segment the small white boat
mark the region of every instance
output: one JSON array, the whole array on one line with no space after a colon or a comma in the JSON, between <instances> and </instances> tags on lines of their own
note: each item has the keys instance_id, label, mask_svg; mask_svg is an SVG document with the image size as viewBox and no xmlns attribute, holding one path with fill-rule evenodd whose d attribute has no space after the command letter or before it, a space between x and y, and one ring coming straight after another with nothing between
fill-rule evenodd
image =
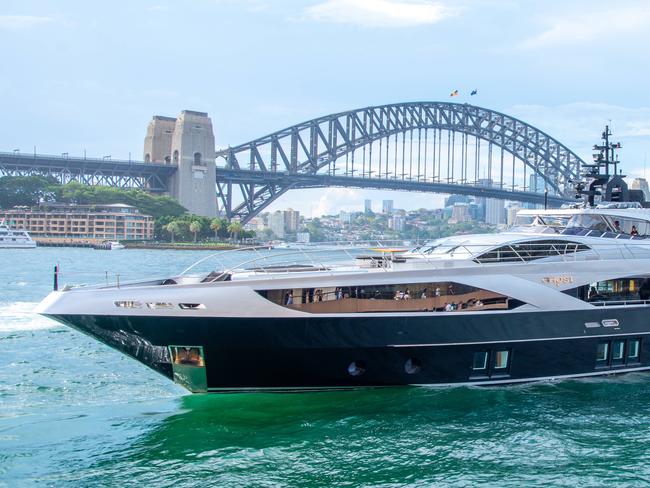
<instances>
[{"instance_id":1,"label":"small white boat","mask_svg":"<svg viewBox=\"0 0 650 488\"><path fill-rule=\"evenodd\" d=\"M11 248L35 248L37 244L29 235L27 231L11 229L4 221L0 221L0 249Z\"/></svg>"},{"instance_id":2,"label":"small white boat","mask_svg":"<svg viewBox=\"0 0 650 488\"><path fill-rule=\"evenodd\" d=\"M110 247L110 250L121 250L126 248L125 246L120 243L116 241L112 241L108 243Z\"/></svg>"}]
</instances>

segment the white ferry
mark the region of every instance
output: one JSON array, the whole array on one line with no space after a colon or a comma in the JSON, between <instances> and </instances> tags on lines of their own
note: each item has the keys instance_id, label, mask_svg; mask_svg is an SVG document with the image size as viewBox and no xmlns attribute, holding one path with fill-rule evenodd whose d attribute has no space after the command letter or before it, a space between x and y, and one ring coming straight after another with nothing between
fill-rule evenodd
<instances>
[{"instance_id":1,"label":"white ferry","mask_svg":"<svg viewBox=\"0 0 650 488\"><path fill-rule=\"evenodd\" d=\"M36 242L32 240L27 231L11 229L4 221L0 221L0 249L15 248L36 248Z\"/></svg>"}]
</instances>

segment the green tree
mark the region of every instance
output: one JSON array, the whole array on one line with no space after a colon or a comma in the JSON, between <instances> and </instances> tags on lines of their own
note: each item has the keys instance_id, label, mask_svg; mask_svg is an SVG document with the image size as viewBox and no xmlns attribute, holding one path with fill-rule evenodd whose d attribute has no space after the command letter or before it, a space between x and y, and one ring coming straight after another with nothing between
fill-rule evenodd
<instances>
[{"instance_id":1,"label":"green tree","mask_svg":"<svg viewBox=\"0 0 650 488\"><path fill-rule=\"evenodd\" d=\"M234 239L236 242L237 240L239 235L243 229L242 224L238 221L233 221L228 225L227 229L228 231Z\"/></svg>"},{"instance_id":2,"label":"green tree","mask_svg":"<svg viewBox=\"0 0 650 488\"><path fill-rule=\"evenodd\" d=\"M41 176L22 176L14 177L6 176L0 178L0 208L11 208L15 206L33 206L43 202L54 201L55 195L50 188L57 183L54 179Z\"/></svg>"},{"instance_id":3,"label":"green tree","mask_svg":"<svg viewBox=\"0 0 650 488\"><path fill-rule=\"evenodd\" d=\"M218 231L222 229L224 226L224 222L219 218L214 218L210 223L210 229L214 231L214 240L217 241L218 239Z\"/></svg>"},{"instance_id":4,"label":"green tree","mask_svg":"<svg viewBox=\"0 0 650 488\"><path fill-rule=\"evenodd\" d=\"M123 203L136 207L141 213L151 215L157 219L164 216L180 217L188 211L170 196L156 196L139 189L123 189L108 187L90 186L75 182L71 182L65 185L58 185L50 186L56 201L81 204L104 204Z\"/></svg>"},{"instance_id":5,"label":"green tree","mask_svg":"<svg viewBox=\"0 0 650 488\"><path fill-rule=\"evenodd\" d=\"M175 236L179 231L180 233L180 227L179 223L175 221L172 221L165 226L165 230L170 233L171 237L171 242L174 243L175 241Z\"/></svg>"},{"instance_id":6,"label":"green tree","mask_svg":"<svg viewBox=\"0 0 650 488\"><path fill-rule=\"evenodd\" d=\"M197 220L193 220L189 225L189 229L191 233L192 232L194 236L194 241L196 244L197 240L197 233L201 231L202 227L201 222Z\"/></svg>"}]
</instances>

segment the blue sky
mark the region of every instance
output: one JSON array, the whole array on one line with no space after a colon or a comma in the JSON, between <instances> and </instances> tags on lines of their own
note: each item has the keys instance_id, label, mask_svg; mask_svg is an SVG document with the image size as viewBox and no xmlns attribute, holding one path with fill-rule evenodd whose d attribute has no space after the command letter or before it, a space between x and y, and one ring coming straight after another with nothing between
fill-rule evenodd
<instances>
[{"instance_id":1,"label":"blue sky","mask_svg":"<svg viewBox=\"0 0 650 488\"><path fill-rule=\"evenodd\" d=\"M447 100L452 88L462 91L458 99L511 114L543 129L587 159L604 123L611 121L615 139L622 141L624 168L630 175L642 175L650 143L650 1L537 1L316 0L302 1L242 0L141 0L101 2L61 0L3 0L0 4L0 150L31 152L82 154L142 159L142 143L147 123L153 114L176 116L183 109L207 111L212 118L218 146L233 145L320 115L369 105L416 100ZM361 208L364 198L394 198L398 207L435 206L440 197L343 189L290 192L271 208L297 207L307 214ZM480 94L469 99L468 93L476 87Z\"/></svg>"}]
</instances>

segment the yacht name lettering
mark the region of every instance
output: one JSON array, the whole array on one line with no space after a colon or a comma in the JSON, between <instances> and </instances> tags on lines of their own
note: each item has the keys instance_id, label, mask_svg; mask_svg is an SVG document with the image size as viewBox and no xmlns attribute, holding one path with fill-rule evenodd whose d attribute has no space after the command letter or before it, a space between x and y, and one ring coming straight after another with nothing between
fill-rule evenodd
<instances>
[{"instance_id":1,"label":"yacht name lettering","mask_svg":"<svg viewBox=\"0 0 650 488\"><path fill-rule=\"evenodd\" d=\"M552 276L550 277L543 277L541 281L547 284L552 284L558 287L565 284L570 284L574 283L574 278L571 276Z\"/></svg>"}]
</instances>

